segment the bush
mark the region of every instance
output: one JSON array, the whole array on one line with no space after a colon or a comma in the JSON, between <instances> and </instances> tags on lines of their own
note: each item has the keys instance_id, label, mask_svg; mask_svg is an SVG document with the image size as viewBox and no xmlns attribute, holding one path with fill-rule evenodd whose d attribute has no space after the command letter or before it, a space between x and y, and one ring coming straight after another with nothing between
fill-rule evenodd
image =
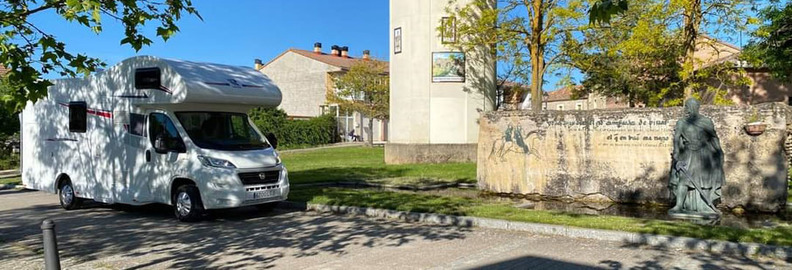
<instances>
[{"instance_id":1,"label":"bush","mask_svg":"<svg viewBox=\"0 0 792 270\"><path fill-rule=\"evenodd\" d=\"M278 138L279 148L297 148L307 146L314 146L338 142L340 138L337 132L337 122L334 116L329 115L325 115L305 120L289 120L285 112L280 109L275 109L255 108L250 113L251 119L264 134L272 132Z\"/></svg>"},{"instance_id":2,"label":"bush","mask_svg":"<svg viewBox=\"0 0 792 270\"><path fill-rule=\"evenodd\" d=\"M3 170L18 169L20 164L20 158L19 154L15 153L9 153L3 150L1 154L0 152L0 170Z\"/></svg>"}]
</instances>

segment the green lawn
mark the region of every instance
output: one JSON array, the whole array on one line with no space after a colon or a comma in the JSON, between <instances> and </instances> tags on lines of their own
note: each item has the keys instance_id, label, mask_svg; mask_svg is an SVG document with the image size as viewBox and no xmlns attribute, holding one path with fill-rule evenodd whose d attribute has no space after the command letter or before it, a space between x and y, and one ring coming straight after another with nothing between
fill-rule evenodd
<instances>
[{"instance_id":1,"label":"green lawn","mask_svg":"<svg viewBox=\"0 0 792 270\"><path fill-rule=\"evenodd\" d=\"M325 188L311 187L294 187L290 195L290 200L331 205L341 205L390 209L405 211L472 216L515 221L562 225L588 228L713 239L743 242L751 242L781 245L792 245L792 226L784 224L774 228L764 229L743 229L730 227L698 225L686 222L679 222L612 216L587 215L516 208L509 203L499 202L465 194L420 192L385 191L366 189L348 189L332 187ZM453 164L385 165L383 161L384 150L380 148L348 147L282 154L283 160L289 171L290 182L294 184L345 181L360 181L396 184L414 184L455 181L462 182L475 182L476 167L474 163Z\"/></svg>"},{"instance_id":2,"label":"green lawn","mask_svg":"<svg viewBox=\"0 0 792 270\"><path fill-rule=\"evenodd\" d=\"M686 222L678 222L611 216L574 214L551 211L543 211L517 208L508 203L489 202L482 199L457 196L426 195L418 193L335 188L300 188L292 191L289 200L330 205L340 205L391 209L406 211L470 216L526 222L562 225L587 228L690 237L741 242L752 242L787 246L792 245L792 226L784 225L769 229L744 229L729 227L698 225Z\"/></svg>"},{"instance_id":3,"label":"green lawn","mask_svg":"<svg viewBox=\"0 0 792 270\"><path fill-rule=\"evenodd\" d=\"M292 184L349 181L371 181L395 183L415 183L460 182L474 183L476 179L476 165L472 163L399 165L385 165L384 160L384 149L380 147L369 148L365 147L343 147L282 154L283 161L289 171L289 179Z\"/></svg>"},{"instance_id":4,"label":"green lawn","mask_svg":"<svg viewBox=\"0 0 792 270\"><path fill-rule=\"evenodd\" d=\"M20 185L22 184L21 177L17 176L17 177L8 178L0 179L0 185L10 184L15 185Z\"/></svg>"}]
</instances>

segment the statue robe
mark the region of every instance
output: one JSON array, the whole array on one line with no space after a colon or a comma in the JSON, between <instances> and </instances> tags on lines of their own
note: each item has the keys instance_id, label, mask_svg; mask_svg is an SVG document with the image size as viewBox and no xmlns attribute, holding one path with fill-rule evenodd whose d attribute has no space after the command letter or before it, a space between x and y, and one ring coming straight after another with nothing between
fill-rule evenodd
<instances>
[{"instance_id":1,"label":"statue robe","mask_svg":"<svg viewBox=\"0 0 792 270\"><path fill-rule=\"evenodd\" d=\"M709 198L713 205L721 198L721 188L724 182L723 161L723 153L712 121L706 117L698 115L696 117L680 119L676 124L674 138L672 167L669 184L672 191L680 184L688 186L688 193L682 210L686 212L709 213L716 212L706 202L703 197ZM681 161L687 163L687 176L676 169L677 163ZM696 190L695 186L702 190L701 194Z\"/></svg>"}]
</instances>

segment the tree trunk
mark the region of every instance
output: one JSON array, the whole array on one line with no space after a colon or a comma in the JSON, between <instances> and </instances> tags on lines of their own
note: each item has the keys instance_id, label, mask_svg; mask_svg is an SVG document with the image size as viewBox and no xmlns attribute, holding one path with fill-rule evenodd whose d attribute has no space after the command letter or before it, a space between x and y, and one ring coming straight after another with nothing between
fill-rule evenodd
<instances>
[{"instance_id":1,"label":"tree trunk","mask_svg":"<svg viewBox=\"0 0 792 270\"><path fill-rule=\"evenodd\" d=\"M691 82L694 78L695 70L694 71L695 59L696 43L702 18L701 0L690 0L690 5L685 8L684 35L685 64L688 69L686 76L683 80L684 94L685 99L691 98L694 90L691 86Z\"/></svg>"},{"instance_id":2,"label":"tree trunk","mask_svg":"<svg viewBox=\"0 0 792 270\"><path fill-rule=\"evenodd\" d=\"M531 104L532 110L536 112L541 111L542 105L542 91L544 64L544 44L542 44L543 24L543 13L542 6L544 0L532 0L533 17L531 19L531 35L529 45L532 69L531 74Z\"/></svg>"},{"instance_id":3,"label":"tree trunk","mask_svg":"<svg viewBox=\"0 0 792 270\"><path fill-rule=\"evenodd\" d=\"M373 146L373 118L369 116L368 123L369 130L368 135L368 139L366 143L366 145L370 147Z\"/></svg>"}]
</instances>

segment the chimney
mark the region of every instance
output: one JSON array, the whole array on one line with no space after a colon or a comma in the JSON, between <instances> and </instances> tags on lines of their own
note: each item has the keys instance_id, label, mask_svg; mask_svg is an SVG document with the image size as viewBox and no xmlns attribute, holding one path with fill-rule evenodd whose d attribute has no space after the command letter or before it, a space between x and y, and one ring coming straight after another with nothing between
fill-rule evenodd
<instances>
[{"instance_id":1,"label":"chimney","mask_svg":"<svg viewBox=\"0 0 792 270\"><path fill-rule=\"evenodd\" d=\"M333 45L331 48L331 55L336 56L338 56L340 52L340 49L338 45Z\"/></svg>"},{"instance_id":2,"label":"chimney","mask_svg":"<svg viewBox=\"0 0 792 270\"><path fill-rule=\"evenodd\" d=\"M341 47L341 57L347 58L349 57L348 54L349 49L348 46L345 46Z\"/></svg>"},{"instance_id":3,"label":"chimney","mask_svg":"<svg viewBox=\"0 0 792 270\"><path fill-rule=\"evenodd\" d=\"M262 61L259 59L255 59L254 62L254 67L256 70L260 70L263 66Z\"/></svg>"},{"instance_id":4,"label":"chimney","mask_svg":"<svg viewBox=\"0 0 792 270\"><path fill-rule=\"evenodd\" d=\"M322 44L320 42L316 42L315 44L314 42L314 47L313 52L319 54L323 53L322 52Z\"/></svg>"},{"instance_id":5,"label":"chimney","mask_svg":"<svg viewBox=\"0 0 792 270\"><path fill-rule=\"evenodd\" d=\"M362 59L366 60L370 59L370 50L364 50L363 53Z\"/></svg>"}]
</instances>

